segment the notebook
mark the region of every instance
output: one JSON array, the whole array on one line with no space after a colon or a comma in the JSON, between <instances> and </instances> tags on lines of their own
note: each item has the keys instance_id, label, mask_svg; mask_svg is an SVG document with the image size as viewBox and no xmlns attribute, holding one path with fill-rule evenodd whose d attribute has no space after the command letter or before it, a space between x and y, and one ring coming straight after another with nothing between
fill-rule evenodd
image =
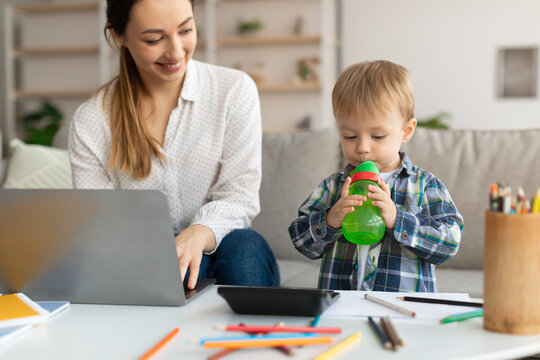
<instances>
[{"instance_id":1,"label":"notebook","mask_svg":"<svg viewBox=\"0 0 540 360\"><path fill-rule=\"evenodd\" d=\"M41 307L22 293L13 293L13 294L0 295L0 328L7 328L36 323L43 321L45 319L49 312Z\"/></svg>"},{"instance_id":2,"label":"notebook","mask_svg":"<svg viewBox=\"0 0 540 360\"><path fill-rule=\"evenodd\" d=\"M11 327L0 328L0 347L5 344L21 335L31 329L34 324L30 322L29 324ZM68 308L70 303L66 301L46 301L42 302L31 302L37 305L47 312L43 317L43 320L47 320ZM20 293L16 295L24 295ZM0 312L2 309L0 306ZM29 300L26 296L24 297Z\"/></svg>"},{"instance_id":3,"label":"notebook","mask_svg":"<svg viewBox=\"0 0 540 360\"><path fill-rule=\"evenodd\" d=\"M59 299L75 303L172 306L182 306L191 296L186 296L182 282L177 258L172 224L165 196L158 190L102 190L2 189L0 193L0 293L22 292L37 301L55 300ZM212 278L198 282L193 294L198 294L212 282Z\"/></svg>"}]
</instances>

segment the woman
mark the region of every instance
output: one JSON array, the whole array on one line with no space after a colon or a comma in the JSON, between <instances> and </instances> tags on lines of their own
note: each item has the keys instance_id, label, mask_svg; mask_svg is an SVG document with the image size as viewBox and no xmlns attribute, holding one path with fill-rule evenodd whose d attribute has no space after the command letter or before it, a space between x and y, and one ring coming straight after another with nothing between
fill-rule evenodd
<instances>
[{"instance_id":1,"label":"woman","mask_svg":"<svg viewBox=\"0 0 540 360\"><path fill-rule=\"evenodd\" d=\"M120 47L120 73L77 109L70 129L69 148L75 188L137 189L159 189L166 195L174 226L176 246L182 279L186 278L188 287L193 289L198 277L217 277L217 283L226 284L279 286L279 271L273 254L262 236L247 228L260 209L258 194L261 176L261 125L259 100L254 82L244 73L191 60L196 44L196 29L193 14L193 0L108 0L106 30Z\"/></svg>"}]
</instances>

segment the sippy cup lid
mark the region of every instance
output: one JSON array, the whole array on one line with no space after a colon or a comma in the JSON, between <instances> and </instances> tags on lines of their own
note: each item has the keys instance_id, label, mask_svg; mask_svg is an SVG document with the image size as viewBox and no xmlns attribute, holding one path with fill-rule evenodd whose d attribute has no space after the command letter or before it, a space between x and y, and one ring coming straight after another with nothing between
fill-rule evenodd
<instances>
[{"instance_id":1,"label":"sippy cup lid","mask_svg":"<svg viewBox=\"0 0 540 360\"><path fill-rule=\"evenodd\" d=\"M377 168L374 162L370 161L365 161L357 166L354 171L352 178L351 184L357 181L362 180L368 180L376 182L381 179L379 170Z\"/></svg>"}]
</instances>

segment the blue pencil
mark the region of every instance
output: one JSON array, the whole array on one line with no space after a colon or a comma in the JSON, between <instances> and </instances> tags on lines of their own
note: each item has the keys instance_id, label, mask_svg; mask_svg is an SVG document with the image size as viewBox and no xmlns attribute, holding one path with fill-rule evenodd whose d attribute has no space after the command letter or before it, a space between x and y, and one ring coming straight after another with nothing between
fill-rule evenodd
<instances>
[{"instance_id":1,"label":"blue pencil","mask_svg":"<svg viewBox=\"0 0 540 360\"><path fill-rule=\"evenodd\" d=\"M206 342L221 341L232 341L243 340L266 339L283 339L298 338L315 337L319 335L312 333L296 333L292 334L282 334L260 335L247 335L243 336L223 337L208 337L199 339L199 344L202 345Z\"/></svg>"},{"instance_id":2,"label":"blue pencil","mask_svg":"<svg viewBox=\"0 0 540 360\"><path fill-rule=\"evenodd\" d=\"M375 322L371 316L368 316L369 325L375 333L377 337L383 346L384 348L389 349L393 346L382 330Z\"/></svg>"},{"instance_id":3,"label":"blue pencil","mask_svg":"<svg viewBox=\"0 0 540 360\"><path fill-rule=\"evenodd\" d=\"M311 324L312 327L316 327L318 324L320 320L321 315L317 315L314 319Z\"/></svg>"}]
</instances>

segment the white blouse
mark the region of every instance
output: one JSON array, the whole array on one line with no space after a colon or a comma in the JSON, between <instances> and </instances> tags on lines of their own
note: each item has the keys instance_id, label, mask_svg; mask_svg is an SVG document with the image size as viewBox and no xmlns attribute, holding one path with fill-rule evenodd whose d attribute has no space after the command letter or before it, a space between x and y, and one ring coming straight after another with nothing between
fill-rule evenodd
<instances>
[{"instance_id":1,"label":"white blouse","mask_svg":"<svg viewBox=\"0 0 540 360\"><path fill-rule=\"evenodd\" d=\"M75 114L69 130L69 152L75 188L94 189L159 189L166 195L175 233L179 233L190 225L199 224L208 226L214 233L218 244L231 230L250 227L252 219L260 212L259 193L261 178L261 121L260 106L257 89L251 78L243 72L190 60L177 106L170 115L161 152L166 156L167 162L153 157L151 173L147 178L137 180L117 169L109 170L109 162L111 151L111 136L108 111L102 107L103 91L80 105Z\"/></svg>"}]
</instances>

